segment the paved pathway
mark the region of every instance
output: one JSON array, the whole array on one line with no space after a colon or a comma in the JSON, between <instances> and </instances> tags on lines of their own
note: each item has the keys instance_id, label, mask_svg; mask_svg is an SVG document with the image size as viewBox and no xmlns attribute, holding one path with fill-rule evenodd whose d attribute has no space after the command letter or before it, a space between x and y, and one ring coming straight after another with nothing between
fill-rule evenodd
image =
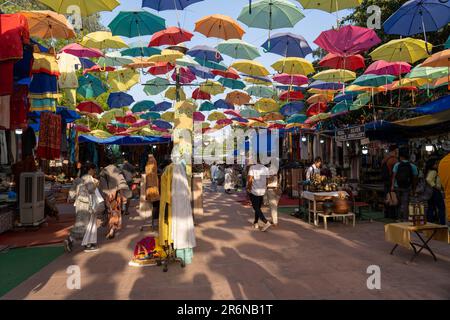
<instances>
[{"instance_id":1,"label":"paved pathway","mask_svg":"<svg viewBox=\"0 0 450 320\"><path fill-rule=\"evenodd\" d=\"M76 252L62 256L6 295L4 299L348 299L450 299L450 246L436 242L431 243L439 258L437 263L427 254L418 257L414 263L406 264L411 252L405 249L399 249L394 256L388 255L392 246L384 241L383 223L360 222L355 229L338 223L332 223L328 231L316 228L286 214L281 215L279 227L270 229L265 233L251 229L252 210L237 203L239 196L205 192L205 215L199 218L196 230L198 245L195 251L194 263L182 269L177 265L171 266L168 273L163 273L160 267L135 268L127 266L135 243L146 234L139 232L140 221L128 219L119 237L112 241L100 240L101 250L95 253ZM66 268L71 265L78 265L81 269L81 290L69 290L66 286ZM382 273L381 290L368 290L366 284L368 276L366 270L369 265L379 265Z\"/></svg>"}]
</instances>

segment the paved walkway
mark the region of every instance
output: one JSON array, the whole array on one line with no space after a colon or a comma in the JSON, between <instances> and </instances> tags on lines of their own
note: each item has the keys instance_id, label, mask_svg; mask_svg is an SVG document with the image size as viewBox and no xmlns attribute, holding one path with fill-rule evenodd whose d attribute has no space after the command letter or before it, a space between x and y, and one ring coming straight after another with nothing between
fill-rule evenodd
<instances>
[{"instance_id":1,"label":"paved walkway","mask_svg":"<svg viewBox=\"0 0 450 320\"><path fill-rule=\"evenodd\" d=\"M181 270L179 265L171 266L168 273L163 273L160 267L133 268L128 265L135 243L148 233L139 232L140 221L128 219L121 234L113 241L100 240L101 250L95 253L74 252L59 258L6 295L4 299L349 299L450 299L450 246L436 242L431 243L439 259L437 263L427 254L419 256L413 264L405 264L412 252L399 248L394 256L388 255L392 246L384 241L383 223L361 222L354 228L333 222L327 231L316 228L286 214L281 215L279 227L270 229L265 233L251 229L252 210L237 203L239 196L205 192L205 215L199 218L196 230L198 245L195 251L194 263ZM81 269L81 290L70 290L66 288L67 266L78 265ZM366 272L369 265L378 265L381 269L381 290L368 290L366 283L368 276Z\"/></svg>"}]
</instances>

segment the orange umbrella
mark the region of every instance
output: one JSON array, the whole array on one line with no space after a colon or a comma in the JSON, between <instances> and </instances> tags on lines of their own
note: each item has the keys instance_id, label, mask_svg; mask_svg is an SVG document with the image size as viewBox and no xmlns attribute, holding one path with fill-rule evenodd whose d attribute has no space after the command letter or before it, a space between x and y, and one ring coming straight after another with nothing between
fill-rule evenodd
<instances>
[{"instance_id":1,"label":"orange umbrella","mask_svg":"<svg viewBox=\"0 0 450 320\"><path fill-rule=\"evenodd\" d=\"M310 104L321 102L327 103L328 102L333 101L333 95L327 94L314 94L309 98L307 99L307 103Z\"/></svg>"},{"instance_id":2,"label":"orange umbrella","mask_svg":"<svg viewBox=\"0 0 450 320\"><path fill-rule=\"evenodd\" d=\"M20 13L27 19L30 35L39 38L46 39L50 38L61 39L69 39L77 37L73 28L64 15L52 11L46 10L41 10L39 11L24 11Z\"/></svg>"},{"instance_id":3,"label":"orange umbrella","mask_svg":"<svg viewBox=\"0 0 450 320\"><path fill-rule=\"evenodd\" d=\"M135 57L137 58L133 58L133 62L124 66L126 68L131 68L136 69L152 67L156 64L153 62L148 61L148 58L144 57Z\"/></svg>"},{"instance_id":4,"label":"orange umbrella","mask_svg":"<svg viewBox=\"0 0 450 320\"><path fill-rule=\"evenodd\" d=\"M233 91L229 93L228 93L226 97L226 101L234 105L242 105L247 104L250 102L251 98L247 93L239 91Z\"/></svg>"},{"instance_id":5,"label":"orange umbrella","mask_svg":"<svg viewBox=\"0 0 450 320\"><path fill-rule=\"evenodd\" d=\"M273 112L265 114L262 118L265 121L271 121L284 120L284 116L281 113L277 112Z\"/></svg>"},{"instance_id":6,"label":"orange umbrella","mask_svg":"<svg viewBox=\"0 0 450 320\"><path fill-rule=\"evenodd\" d=\"M448 49L436 53L431 56L427 59L421 64L421 67L449 67L450 69L450 49Z\"/></svg>"},{"instance_id":7,"label":"orange umbrella","mask_svg":"<svg viewBox=\"0 0 450 320\"><path fill-rule=\"evenodd\" d=\"M242 37L245 32L241 26L235 20L228 16L217 14L207 16L199 20L195 24L195 31L201 33L207 37L213 37L222 39L226 40L231 39L242 39Z\"/></svg>"}]
</instances>

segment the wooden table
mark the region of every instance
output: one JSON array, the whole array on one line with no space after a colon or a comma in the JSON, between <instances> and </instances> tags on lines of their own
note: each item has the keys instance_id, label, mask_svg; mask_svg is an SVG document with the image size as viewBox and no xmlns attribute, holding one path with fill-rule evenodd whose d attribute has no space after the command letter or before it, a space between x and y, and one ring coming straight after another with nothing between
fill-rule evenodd
<instances>
[{"instance_id":1,"label":"wooden table","mask_svg":"<svg viewBox=\"0 0 450 320\"><path fill-rule=\"evenodd\" d=\"M410 260L412 261L425 249L430 253L435 261L437 261L436 257L429 245L429 243L432 239L445 242L450 244L450 238L447 226L430 223L422 226L414 226L409 222L405 222L401 223L394 223L385 225L385 240L395 244L390 254L392 255L399 245L409 249L412 248L414 253ZM415 234L418 238L420 242L419 243L415 242L411 239L411 234Z\"/></svg>"},{"instance_id":2,"label":"wooden table","mask_svg":"<svg viewBox=\"0 0 450 320\"><path fill-rule=\"evenodd\" d=\"M318 227L318 216L317 203L318 199L320 199L338 197L340 193L344 193L347 197L348 195L349 194L344 191L324 192L317 192L303 191L301 195L302 198L307 200L308 202L308 223L311 223L311 214L313 215L314 225Z\"/></svg>"}]
</instances>

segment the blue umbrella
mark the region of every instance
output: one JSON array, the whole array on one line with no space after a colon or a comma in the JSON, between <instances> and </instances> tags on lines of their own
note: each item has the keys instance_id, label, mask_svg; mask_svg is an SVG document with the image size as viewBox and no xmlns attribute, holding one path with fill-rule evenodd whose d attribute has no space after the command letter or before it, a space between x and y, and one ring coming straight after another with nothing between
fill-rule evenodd
<instances>
[{"instance_id":1,"label":"blue umbrella","mask_svg":"<svg viewBox=\"0 0 450 320\"><path fill-rule=\"evenodd\" d=\"M298 113L304 109L305 108L305 104L302 102L297 101L295 102L291 102L284 105L282 107L280 110L280 113L285 116L288 117Z\"/></svg>"},{"instance_id":2,"label":"blue umbrella","mask_svg":"<svg viewBox=\"0 0 450 320\"><path fill-rule=\"evenodd\" d=\"M223 57L222 56L217 49L204 45L199 45L191 48L186 54L192 57L197 58L201 60L205 60L217 62L223 61Z\"/></svg>"},{"instance_id":3,"label":"blue umbrella","mask_svg":"<svg viewBox=\"0 0 450 320\"><path fill-rule=\"evenodd\" d=\"M167 101L162 101L154 106L149 110L157 112L163 112L168 110L172 107L172 103L171 103Z\"/></svg>"},{"instance_id":4,"label":"blue umbrella","mask_svg":"<svg viewBox=\"0 0 450 320\"><path fill-rule=\"evenodd\" d=\"M235 117L230 120L241 122L243 123L247 123L250 121L246 119L241 117Z\"/></svg>"},{"instance_id":5,"label":"blue umbrella","mask_svg":"<svg viewBox=\"0 0 450 320\"><path fill-rule=\"evenodd\" d=\"M256 76L250 75L246 75L246 74L243 76L251 78L265 82L270 83L272 83L272 79L268 77Z\"/></svg>"},{"instance_id":6,"label":"blue umbrella","mask_svg":"<svg viewBox=\"0 0 450 320\"><path fill-rule=\"evenodd\" d=\"M212 72L211 74L211 69L206 67L200 66L192 66L188 68L198 77L204 79L214 79L215 77L215 76Z\"/></svg>"},{"instance_id":7,"label":"blue umbrella","mask_svg":"<svg viewBox=\"0 0 450 320\"><path fill-rule=\"evenodd\" d=\"M306 40L302 36L291 33L277 33L272 38L267 40L262 46L262 47L269 52L280 55L286 57L299 57L303 58L313 52Z\"/></svg>"},{"instance_id":8,"label":"blue umbrella","mask_svg":"<svg viewBox=\"0 0 450 320\"><path fill-rule=\"evenodd\" d=\"M344 85L341 83L330 82L326 82L318 80L316 80L308 86L308 89L312 89L329 90L338 90L343 89Z\"/></svg>"},{"instance_id":9,"label":"blue umbrella","mask_svg":"<svg viewBox=\"0 0 450 320\"><path fill-rule=\"evenodd\" d=\"M79 58L80 61L83 69L89 69L95 66L96 64L96 63L90 60L91 59L83 58Z\"/></svg>"},{"instance_id":10,"label":"blue umbrella","mask_svg":"<svg viewBox=\"0 0 450 320\"><path fill-rule=\"evenodd\" d=\"M239 89L240 90L245 88L247 86L242 81L226 78L221 78L217 81L220 83L225 87L235 90L235 89Z\"/></svg>"},{"instance_id":11,"label":"blue umbrella","mask_svg":"<svg viewBox=\"0 0 450 320\"><path fill-rule=\"evenodd\" d=\"M350 92L342 93L340 94L335 96L333 101L339 103L337 102L346 101L353 101L360 92L354 91Z\"/></svg>"},{"instance_id":12,"label":"blue umbrella","mask_svg":"<svg viewBox=\"0 0 450 320\"><path fill-rule=\"evenodd\" d=\"M137 102L131 109L133 113L148 111L150 111L155 105L156 104L152 101L148 100L144 100L144 101Z\"/></svg>"},{"instance_id":13,"label":"blue umbrella","mask_svg":"<svg viewBox=\"0 0 450 320\"><path fill-rule=\"evenodd\" d=\"M111 22L108 26L111 31L113 35L118 35L130 38L138 37L146 35L151 35L166 28L165 20L159 16L151 13L144 10L138 10L134 11L123 11L119 12L115 18Z\"/></svg>"},{"instance_id":14,"label":"blue umbrella","mask_svg":"<svg viewBox=\"0 0 450 320\"><path fill-rule=\"evenodd\" d=\"M151 8L158 11L171 10L182 10L184 9L188 6L198 2L205 1L203 0L143 0L142 5L142 7L146 7Z\"/></svg>"},{"instance_id":15,"label":"blue umbrella","mask_svg":"<svg viewBox=\"0 0 450 320\"><path fill-rule=\"evenodd\" d=\"M287 91L287 90L292 91L300 91L305 92L306 90L306 88L305 87L293 86L276 86L277 89Z\"/></svg>"},{"instance_id":16,"label":"blue umbrella","mask_svg":"<svg viewBox=\"0 0 450 320\"><path fill-rule=\"evenodd\" d=\"M385 33L405 36L409 36L429 32L437 31L447 25L450 21L450 2L441 0L410 0L402 5L399 9L386 20L383 26Z\"/></svg>"},{"instance_id":17,"label":"blue umbrella","mask_svg":"<svg viewBox=\"0 0 450 320\"><path fill-rule=\"evenodd\" d=\"M233 110L235 109L234 106L225 100L224 99L220 99L215 102L214 103L215 108L218 109L228 109Z\"/></svg>"},{"instance_id":18,"label":"blue umbrella","mask_svg":"<svg viewBox=\"0 0 450 320\"><path fill-rule=\"evenodd\" d=\"M152 123L153 124L158 127L164 129L171 129L172 127L172 126L169 122L162 120L153 120Z\"/></svg>"},{"instance_id":19,"label":"blue umbrella","mask_svg":"<svg viewBox=\"0 0 450 320\"><path fill-rule=\"evenodd\" d=\"M127 106L129 106L134 103L134 100L132 96L126 93L122 92L114 92L116 93L111 93L108 98L107 103L110 108L119 108Z\"/></svg>"}]
</instances>

